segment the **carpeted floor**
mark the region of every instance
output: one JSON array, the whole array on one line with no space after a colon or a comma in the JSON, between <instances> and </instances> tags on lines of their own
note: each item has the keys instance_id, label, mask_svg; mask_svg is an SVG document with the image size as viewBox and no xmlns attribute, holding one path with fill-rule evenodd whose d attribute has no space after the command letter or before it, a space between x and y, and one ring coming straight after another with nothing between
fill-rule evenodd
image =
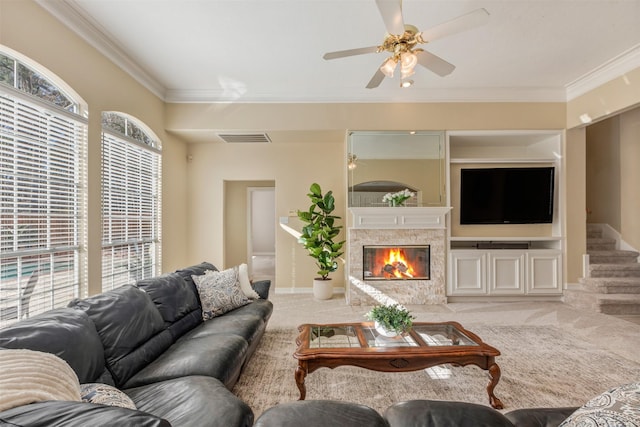
<instances>
[{"instance_id":1,"label":"carpeted floor","mask_svg":"<svg viewBox=\"0 0 640 427\"><path fill-rule=\"evenodd\" d=\"M503 372L494 394L506 405L504 411L527 407L578 406L610 387L638 380L640 376L640 364L628 359L621 358L558 327L547 325L497 326L478 325L468 328L503 353L495 359ZM412 399L433 399L465 401L488 405L487 393L488 373L474 366L460 367L446 366L412 373L381 373L355 367L321 368L306 377L307 399L335 399L365 404L381 412L392 403ZM254 355L233 391L254 410L256 417L268 408L278 403L298 400L299 393L293 376L297 362L292 356L295 349L295 339L298 333L295 327L276 327L268 329Z\"/></svg>"}]
</instances>

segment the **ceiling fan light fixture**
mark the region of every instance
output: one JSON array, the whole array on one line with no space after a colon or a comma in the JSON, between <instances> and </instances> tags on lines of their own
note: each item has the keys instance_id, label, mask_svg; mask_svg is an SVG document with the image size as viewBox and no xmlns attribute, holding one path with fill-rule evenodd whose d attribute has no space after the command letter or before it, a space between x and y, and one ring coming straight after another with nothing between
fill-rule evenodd
<instances>
[{"instance_id":1,"label":"ceiling fan light fixture","mask_svg":"<svg viewBox=\"0 0 640 427\"><path fill-rule=\"evenodd\" d=\"M400 84L401 89L402 88L406 88L411 87L414 83L414 81L410 79L406 80L402 80ZM415 134L415 132L411 133L410 131L410 134Z\"/></svg>"},{"instance_id":2,"label":"ceiling fan light fixture","mask_svg":"<svg viewBox=\"0 0 640 427\"><path fill-rule=\"evenodd\" d=\"M401 70L401 78L404 79L409 77L415 74L415 67L417 63L417 55L411 51L407 51L400 54Z\"/></svg>"},{"instance_id":3,"label":"ceiling fan light fixture","mask_svg":"<svg viewBox=\"0 0 640 427\"><path fill-rule=\"evenodd\" d=\"M380 69L384 75L390 78L393 78L394 72L395 69L397 65L397 60L393 57L389 57L383 64L380 68Z\"/></svg>"}]
</instances>

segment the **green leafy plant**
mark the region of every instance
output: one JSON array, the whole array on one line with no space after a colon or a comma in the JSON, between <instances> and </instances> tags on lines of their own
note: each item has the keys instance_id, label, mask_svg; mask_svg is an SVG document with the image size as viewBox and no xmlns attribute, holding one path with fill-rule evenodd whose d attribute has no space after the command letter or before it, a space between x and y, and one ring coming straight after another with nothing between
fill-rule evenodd
<instances>
[{"instance_id":1,"label":"green leafy plant","mask_svg":"<svg viewBox=\"0 0 640 427\"><path fill-rule=\"evenodd\" d=\"M387 330L401 334L407 331L412 327L413 321L415 318L407 309L396 304L391 305L383 305L375 306L364 316L368 319L374 321Z\"/></svg>"},{"instance_id":2,"label":"green leafy plant","mask_svg":"<svg viewBox=\"0 0 640 427\"><path fill-rule=\"evenodd\" d=\"M337 260L343 253L342 248L345 241L334 241L339 234L342 227L335 224L341 218L332 214L335 208L335 200L331 190L323 195L319 184L313 183L310 187L310 191L307 195L312 203L307 211L297 210L298 218L306 224L302 229L302 234L298 240L307 250L310 256L314 258L319 269L317 272L322 280L329 280L328 276L338 268Z\"/></svg>"}]
</instances>

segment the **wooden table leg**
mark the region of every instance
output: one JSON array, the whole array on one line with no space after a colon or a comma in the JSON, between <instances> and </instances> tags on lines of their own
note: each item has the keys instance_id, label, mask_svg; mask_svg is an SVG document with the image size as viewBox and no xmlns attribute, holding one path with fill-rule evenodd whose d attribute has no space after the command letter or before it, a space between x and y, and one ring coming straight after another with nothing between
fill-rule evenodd
<instances>
[{"instance_id":1,"label":"wooden table leg","mask_svg":"<svg viewBox=\"0 0 640 427\"><path fill-rule=\"evenodd\" d=\"M306 395L305 378L307 374L307 367L305 362L299 361L298 367L296 368L295 375L295 380L298 388L300 392L299 400L305 400Z\"/></svg>"},{"instance_id":2,"label":"wooden table leg","mask_svg":"<svg viewBox=\"0 0 640 427\"><path fill-rule=\"evenodd\" d=\"M487 385L487 390L489 397L490 404L493 408L498 409L503 409L504 407L502 402L494 395L494 390L501 376L501 372L499 366L494 363L489 366L488 370L491 378L488 387Z\"/></svg>"}]
</instances>

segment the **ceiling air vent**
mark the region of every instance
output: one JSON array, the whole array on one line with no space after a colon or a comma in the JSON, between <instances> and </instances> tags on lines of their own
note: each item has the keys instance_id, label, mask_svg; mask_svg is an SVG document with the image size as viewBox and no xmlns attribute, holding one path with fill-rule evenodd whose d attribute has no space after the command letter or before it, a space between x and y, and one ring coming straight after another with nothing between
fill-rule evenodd
<instances>
[{"instance_id":1,"label":"ceiling air vent","mask_svg":"<svg viewBox=\"0 0 640 427\"><path fill-rule=\"evenodd\" d=\"M269 137L266 133L246 133L230 134L226 134L218 134L218 138L219 137L224 141L228 143L270 143L271 141Z\"/></svg>"}]
</instances>

